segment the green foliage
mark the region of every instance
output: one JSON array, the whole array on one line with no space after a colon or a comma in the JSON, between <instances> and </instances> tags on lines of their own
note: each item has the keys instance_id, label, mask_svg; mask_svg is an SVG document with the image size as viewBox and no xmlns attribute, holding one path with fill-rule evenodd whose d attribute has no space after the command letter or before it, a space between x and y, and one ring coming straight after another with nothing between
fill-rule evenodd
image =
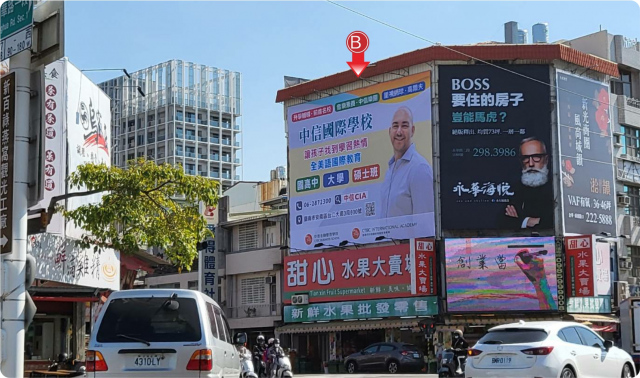
<instances>
[{"instance_id":1,"label":"green foliage","mask_svg":"<svg viewBox=\"0 0 640 378\"><path fill-rule=\"evenodd\" d=\"M103 164L83 164L69 178L70 189L104 192L100 203L84 205L74 210L61 212L67 219L72 220L86 231L80 244L85 248L96 245L113 248L129 255L139 250L141 246L158 247L165 249L165 256L180 268L190 269L194 259L197 255L196 243L213 234L207 228L206 221L198 210L198 202L203 202L209 206L217 204L218 182L202 177L185 175L181 167L174 167L168 164L159 165L144 159L130 161L127 169L108 167Z\"/></svg>"}]
</instances>

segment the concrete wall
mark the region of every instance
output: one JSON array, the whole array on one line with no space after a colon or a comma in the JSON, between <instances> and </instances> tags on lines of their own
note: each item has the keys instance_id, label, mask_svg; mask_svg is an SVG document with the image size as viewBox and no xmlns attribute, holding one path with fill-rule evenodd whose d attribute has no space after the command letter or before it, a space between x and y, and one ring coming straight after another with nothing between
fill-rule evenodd
<instances>
[{"instance_id":1,"label":"concrete wall","mask_svg":"<svg viewBox=\"0 0 640 378\"><path fill-rule=\"evenodd\" d=\"M246 252L230 253L226 255L226 275L235 275L256 272L272 271L274 265L282 264L282 251L280 251L279 247L272 247L274 248L269 248L254 250Z\"/></svg>"},{"instance_id":2,"label":"concrete wall","mask_svg":"<svg viewBox=\"0 0 640 378\"><path fill-rule=\"evenodd\" d=\"M613 35L610 36L606 30L604 30L568 41L569 46L577 50L603 58L615 61L614 50L612 47L613 39Z\"/></svg>"},{"instance_id":3,"label":"concrete wall","mask_svg":"<svg viewBox=\"0 0 640 378\"><path fill-rule=\"evenodd\" d=\"M145 287L150 288L154 285L162 285L167 284L178 283L180 289L189 289L188 285L190 281L196 281L196 291L197 289L197 283L199 275L198 272L189 272L187 273L164 275L155 277L151 277L145 278Z\"/></svg>"}]
</instances>

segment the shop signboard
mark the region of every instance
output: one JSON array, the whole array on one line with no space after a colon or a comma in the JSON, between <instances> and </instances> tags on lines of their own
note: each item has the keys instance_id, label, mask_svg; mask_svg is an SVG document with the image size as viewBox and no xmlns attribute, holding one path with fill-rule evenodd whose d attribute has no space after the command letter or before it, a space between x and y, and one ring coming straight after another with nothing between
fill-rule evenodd
<instances>
[{"instance_id":1,"label":"shop signboard","mask_svg":"<svg viewBox=\"0 0 640 378\"><path fill-rule=\"evenodd\" d=\"M568 312L611 312L610 301L606 299L607 305L597 305L592 303L602 303L601 298L610 298L611 294L610 259L610 245L606 242L599 242L597 236L593 235L565 236L565 257L567 284ZM597 298L597 302L591 300Z\"/></svg>"},{"instance_id":2,"label":"shop signboard","mask_svg":"<svg viewBox=\"0 0 640 378\"><path fill-rule=\"evenodd\" d=\"M562 258L556 255L556 246L554 237L525 237L521 238L475 238L445 239L447 297L448 311L452 313L526 311L563 311L565 306L564 290L560 290L564 281Z\"/></svg>"},{"instance_id":3,"label":"shop signboard","mask_svg":"<svg viewBox=\"0 0 640 378\"><path fill-rule=\"evenodd\" d=\"M285 306L285 314L284 319L285 323L292 323L322 321L396 317L417 316L432 316L438 314L437 296L427 296L425 297L395 298L359 301L337 302L321 303L305 305L291 306Z\"/></svg>"},{"instance_id":4,"label":"shop signboard","mask_svg":"<svg viewBox=\"0 0 640 378\"><path fill-rule=\"evenodd\" d=\"M289 107L287 111L288 143L288 158L290 169L290 244L292 248L307 250L318 244L329 245L347 241L361 243L375 243L378 236L399 239L434 236L434 187L432 166L431 71L417 74Z\"/></svg>"},{"instance_id":5,"label":"shop signboard","mask_svg":"<svg viewBox=\"0 0 640 378\"><path fill-rule=\"evenodd\" d=\"M415 295L435 295L435 272L434 251L415 251L416 256L424 256L423 262L425 266L412 271L413 262L410 243L373 248L364 248L312 254L296 254L285 257L284 303L290 303L292 294L308 294L310 302L324 302L340 300L370 299L404 297ZM419 249L427 249L426 243L434 244L432 239L420 240ZM412 295L412 276L418 284Z\"/></svg>"},{"instance_id":6,"label":"shop signboard","mask_svg":"<svg viewBox=\"0 0 640 378\"><path fill-rule=\"evenodd\" d=\"M611 296L600 296L598 297L571 297L567 299L567 312L572 313L604 313L609 314L612 312L611 303Z\"/></svg>"}]
</instances>

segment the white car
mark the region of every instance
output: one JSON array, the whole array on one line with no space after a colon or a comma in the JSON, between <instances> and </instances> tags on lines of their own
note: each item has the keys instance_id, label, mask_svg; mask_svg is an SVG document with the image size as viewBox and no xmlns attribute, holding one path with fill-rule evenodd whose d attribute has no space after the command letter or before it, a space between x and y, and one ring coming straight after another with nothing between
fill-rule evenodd
<instances>
[{"instance_id":1,"label":"white car","mask_svg":"<svg viewBox=\"0 0 640 378\"><path fill-rule=\"evenodd\" d=\"M235 346L246 343L246 334L237 334L232 338L226 318L217 303L202 293L191 290L169 289L119 290L111 294L100 313L92 332L86 357L87 378L110 377L132 378L136 377L238 378L240 374L239 353Z\"/></svg>"},{"instance_id":2,"label":"white car","mask_svg":"<svg viewBox=\"0 0 640 378\"><path fill-rule=\"evenodd\" d=\"M574 322L550 321L532 322L521 322L493 327L484 335L468 353L465 372L465 378L499 377L580 378L610 378L619 377L628 378L635 377L635 369L633 361L629 354L613 345L611 341L605 341L589 328Z\"/></svg>"}]
</instances>

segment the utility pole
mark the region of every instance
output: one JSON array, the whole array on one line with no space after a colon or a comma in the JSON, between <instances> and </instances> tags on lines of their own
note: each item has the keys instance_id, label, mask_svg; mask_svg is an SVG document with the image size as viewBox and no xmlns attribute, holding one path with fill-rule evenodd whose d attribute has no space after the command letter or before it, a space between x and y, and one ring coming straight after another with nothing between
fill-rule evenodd
<instances>
[{"instance_id":1,"label":"utility pole","mask_svg":"<svg viewBox=\"0 0 640 378\"><path fill-rule=\"evenodd\" d=\"M13 218L9 220L12 224L12 252L2 257L5 288L2 287L5 297L2 306L2 328L5 333L5 338L3 348L7 348L4 353L7 358L2 360L0 367L0 372L7 377L24 377L25 305L26 298L25 281L25 275L27 248L27 218L28 176L29 168L23 165L28 161L29 141L29 121L31 62L31 51L27 49L10 58L10 72L15 74L16 83L15 88L14 161L19 168L14 170L13 184Z\"/></svg>"}]
</instances>

